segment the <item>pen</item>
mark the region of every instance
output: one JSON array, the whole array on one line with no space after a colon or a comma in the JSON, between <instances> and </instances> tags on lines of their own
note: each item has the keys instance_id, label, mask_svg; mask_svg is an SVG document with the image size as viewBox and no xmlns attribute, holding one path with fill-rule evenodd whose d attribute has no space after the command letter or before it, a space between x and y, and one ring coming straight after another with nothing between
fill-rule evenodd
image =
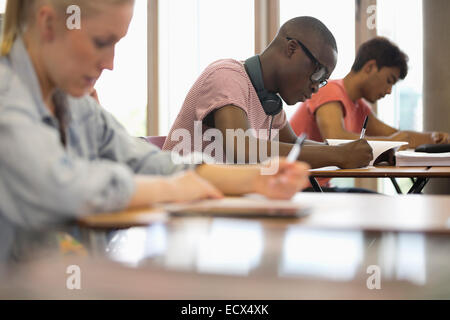
<instances>
[{"instance_id":1,"label":"pen","mask_svg":"<svg viewBox=\"0 0 450 320\"><path fill-rule=\"evenodd\" d=\"M366 116L362 129L360 137L360 139L363 139L365 135L367 125L369 116Z\"/></svg>"},{"instance_id":2,"label":"pen","mask_svg":"<svg viewBox=\"0 0 450 320\"><path fill-rule=\"evenodd\" d=\"M287 161L290 162L295 162L298 158L300 154L302 145L306 139L307 135L304 133L297 138L297 139L293 147L289 153L287 157Z\"/></svg>"}]
</instances>

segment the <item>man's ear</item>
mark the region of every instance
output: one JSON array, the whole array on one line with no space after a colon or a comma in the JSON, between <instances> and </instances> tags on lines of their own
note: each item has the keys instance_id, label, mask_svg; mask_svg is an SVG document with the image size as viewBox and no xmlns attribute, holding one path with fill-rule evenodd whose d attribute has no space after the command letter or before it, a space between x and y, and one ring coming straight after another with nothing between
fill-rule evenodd
<instances>
[{"instance_id":1,"label":"man's ear","mask_svg":"<svg viewBox=\"0 0 450 320\"><path fill-rule=\"evenodd\" d=\"M291 58L293 54L294 54L298 47L295 41L291 40L289 41L287 41L286 53L287 53L288 58Z\"/></svg>"},{"instance_id":2,"label":"man's ear","mask_svg":"<svg viewBox=\"0 0 450 320\"><path fill-rule=\"evenodd\" d=\"M362 69L366 74L371 74L373 72L378 72L378 69L377 64L375 59L373 59L368 61L367 61L364 65Z\"/></svg>"},{"instance_id":3,"label":"man's ear","mask_svg":"<svg viewBox=\"0 0 450 320\"><path fill-rule=\"evenodd\" d=\"M40 7L37 13L36 20L36 26L38 30L41 39L45 42L52 42L55 38L56 34L57 22L57 16L55 10L51 7L46 5L41 7Z\"/></svg>"}]
</instances>

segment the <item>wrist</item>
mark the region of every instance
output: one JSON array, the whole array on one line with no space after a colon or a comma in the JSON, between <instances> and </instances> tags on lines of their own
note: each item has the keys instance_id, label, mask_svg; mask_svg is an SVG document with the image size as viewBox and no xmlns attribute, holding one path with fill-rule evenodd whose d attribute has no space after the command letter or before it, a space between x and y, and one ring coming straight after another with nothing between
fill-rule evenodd
<instances>
[{"instance_id":1,"label":"wrist","mask_svg":"<svg viewBox=\"0 0 450 320\"><path fill-rule=\"evenodd\" d=\"M177 176L173 176L175 177L163 178L159 178L156 184L160 187L158 189L157 187L157 191L155 194L156 202L163 203L172 201L176 198L177 192Z\"/></svg>"},{"instance_id":2,"label":"wrist","mask_svg":"<svg viewBox=\"0 0 450 320\"><path fill-rule=\"evenodd\" d=\"M330 146L330 148L333 148L332 153L334 156L332 160L333 160L333 164L332 165L342 168L344 165L346 156L344 152L345 152L345 149L340 146Z\"/></svg>"},{"instance_id":3,"label":"wrist","mask_svg":"<svg viewBox=\"0 0 450 320\"><path fill-rule=\"evenodd\" d=\"M252 179L251 183L249 183L249 189L247 190L242 190L245 192L243 192L244 194L253 193L260 193L260 183L259 178L256 174Z\"/></svg>"},{"instance_id":4,"label":"wrist","mask_svg":"<svg viewBox=\"0 0 450 320\"><path fill-rule=\"evenodd\" d=\"M239 186L235 189L238 195L239 194L259 193L261 188L261 174L263 167L267 164L259 164L255 165L232 165L230 169L234 170L228 174L233 175L239 176L238 182Z\"/></svg>"},{"instance_id":5,"label":"wrist","mask_svg":"<svg viewBox=\"0 0 450 320\"><path fill-rule=\"evenodd\" d=\"M232 174L235 174L241 177L239 186L238 190L239 190L238 194L260 193L261 185L261 174L264 164L257 165L234 165L234 169Z\"/></svg>"},{"instance_id":6,"label":"wrist","mask_svg":"<svg viewBox=\"0 0 450 320\"><path fill-rule=\"evenodd\" d=\"M167 178L156 177L142 176L135 176L135 190L133 195L130 201L129 206L134 207L151 206L157 203L161 203L166 202L170 200L169 195L174 194L174 191L168 190L171 188L169 182Z\"/></svg>"}]
</instances>

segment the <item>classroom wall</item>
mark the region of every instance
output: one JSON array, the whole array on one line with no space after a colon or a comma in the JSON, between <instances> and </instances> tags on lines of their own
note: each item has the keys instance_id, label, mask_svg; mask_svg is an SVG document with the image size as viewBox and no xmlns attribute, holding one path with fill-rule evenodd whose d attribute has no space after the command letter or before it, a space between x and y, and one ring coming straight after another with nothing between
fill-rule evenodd
<instances>
[{"instance_id":1,"label":"classroom wall","mask_svg":"<svg viewBox=\"0 0 450 320\"><path fill-rule=\"evenodd\" d=\"M423 0L424 50L424 130L429 131L436 130L450 132L450 54L450 1L446 0ZM450 179L432 179L425 190L426 193L441 194L450 194Z\"/></svg>"}]
</instances>

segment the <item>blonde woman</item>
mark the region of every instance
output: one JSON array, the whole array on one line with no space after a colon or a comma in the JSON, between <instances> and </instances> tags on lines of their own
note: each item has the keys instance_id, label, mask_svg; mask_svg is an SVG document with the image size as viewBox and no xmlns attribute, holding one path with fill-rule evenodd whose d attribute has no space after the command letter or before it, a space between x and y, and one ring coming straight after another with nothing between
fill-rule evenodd
<instances>
[{"instance_id":1,"label":"blonde woman","mask_svg":"<svg viewBox=\"0 0 450 320\"><path fill-rule=\"evenodd\" d=\"M126 35L131 18L134 4L132 0L10 0L7 4L1 45L0 72L0 231L2 222L37 227L68 220L84 214L144 206L162 202L176 202L257 192L272 198L288 199L307 183L307 165L280 160L278 173L271 176L260 175L260 166L234 166L202 165L198 167L173 164L170 153L161 152L157 148L130 137L123 128L110 114L99 107L94 99L88 95L104 69L113 69L114 49L117 42ZM67 8L76 4L81 10L81 28L70 30L67 25Z\"/></svg>"}]
</instances>

